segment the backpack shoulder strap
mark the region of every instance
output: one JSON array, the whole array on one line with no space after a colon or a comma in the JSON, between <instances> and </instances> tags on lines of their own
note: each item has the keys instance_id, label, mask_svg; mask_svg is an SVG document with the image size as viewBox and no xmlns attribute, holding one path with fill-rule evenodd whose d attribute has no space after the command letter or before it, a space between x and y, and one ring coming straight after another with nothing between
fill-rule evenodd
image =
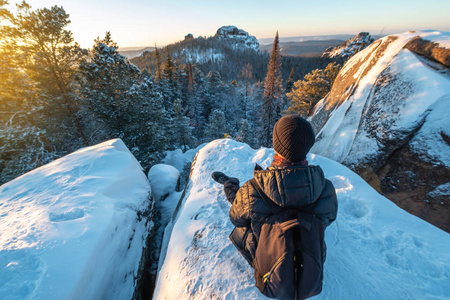
<instances>
[{"instance_id":1,"label":"backpack shoulder strap","mask_svg":"<svg viewBox=\"0 0 450 300\"><path fill-rule=\"evenodd\" d=\"M264 201L268 206L273 213L273 214L277 214L283 211L284 211L284 209L275 204L263 191L258 183L255 178L252 178L250 181L253 186Z\"/></svg>"}]
</instances>

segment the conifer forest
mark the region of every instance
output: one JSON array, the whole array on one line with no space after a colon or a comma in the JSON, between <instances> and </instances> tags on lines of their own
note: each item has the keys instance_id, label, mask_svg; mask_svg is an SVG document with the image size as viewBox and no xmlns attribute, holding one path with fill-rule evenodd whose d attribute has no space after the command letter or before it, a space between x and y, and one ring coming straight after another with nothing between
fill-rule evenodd
<instances>
[{"instance_id":1,"label":"conifer forest","mask_svg":"<svg viewBox=\"0 0 450 300\"><path fill-rule=\"evenodd\" d=\"M164 158L165 151L180 148L184 151L214 139L226 137L247 143L252 147L271 146L271 130L276 120L284 114L295 113L308 116L316 103L327 94L343 62L342 58L281 56L277 32L270 53L236 44L225 39L187 36L184 40L143 54L130 60L121 55L111 33L100 33L90 49L80 47L66 26L71 22L68 14L60 5L36 10L23 1L14 12L6 8L7 1L0 1L0 185L33 169L81 148L114 138L121 138L146 171Z\"/></svg>"}]
</instances>

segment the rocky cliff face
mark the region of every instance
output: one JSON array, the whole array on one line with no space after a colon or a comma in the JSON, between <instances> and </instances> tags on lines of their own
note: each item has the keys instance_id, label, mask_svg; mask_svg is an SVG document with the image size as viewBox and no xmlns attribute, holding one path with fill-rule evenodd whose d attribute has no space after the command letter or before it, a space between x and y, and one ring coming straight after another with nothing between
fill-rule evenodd
<instances>
[{"instance_id":1,"label":"rocky cliff face","mask_svg":"<svg viewBox=\"0 0 450 300\"><path fill-rule=\"evenodd\" d=\"M334 57L350 57L369 46L374 40L368 32L361 32L361 33L339 45L335 47L330 47L325 50L322 57L327 57L331 58Z\"/></svg>"},{"instance_id":2,"label":"rocky cliff face","mask_svg":"<svg viewBox=\"0 0 450 300\"><path fill-rule=\"evenodd\" d=\"M256 37L250 35L245 31L234 26L223 26L217 30L215 37L219 39L223 39L234 42L234 48L239 48L243 46L254 50L259 52L259 43Z\"/></svg>"},{"instance_id":3,"label":"rocky cliff face","mask_svg":"<svg viewBox=\"0 0 450 300\"><path fill-rule=\"evenodd\" d=\"M448 187L450 180L450 81L449 70L445 63L450 55L450 33L430 32L410 32L386 37L377 41L350 59L341 70L329 95L317 104L311 120L317 132L317 141L312 152L329 157L348 166L357 172L376 189L401 207L443 229L450 232L450 192Z\"/></svg>"}]
</instances>

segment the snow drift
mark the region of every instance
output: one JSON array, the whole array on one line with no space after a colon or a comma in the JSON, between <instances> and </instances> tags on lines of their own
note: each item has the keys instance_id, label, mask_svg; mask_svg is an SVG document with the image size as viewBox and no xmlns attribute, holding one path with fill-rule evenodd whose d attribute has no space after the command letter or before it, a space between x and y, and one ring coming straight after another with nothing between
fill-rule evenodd
<instances>
[{"instance_id":1,"label":"snow drift","mask_svg":"<svg viewBox=\"0 0 450 300\"><path fill-rule=\"evenodd\" d=\"M121 140L116 139L94 146L82 149L30 172L0 187L0 299L129 299L133 296L135 283L140 260L150 223L145 215L150 203L149 197L150 189L148 181L139 164Z\"/></svg>"},{"instance_id":2,"label":"snow drift","mask_svg":"<svg viewBox=\"0 0 450 300\"><path fill-rule=\"evenodd\" d=\"M428 223L406 212L378 193L357 175L345 167L328 159L313 154L308 156L309 163L322 166L327 178L334 183L338 196L339 208L337 220L327 229L326 236L328 251L325 267L324 290L316 299L442 299L450 297L448 286L450 279L450 235ZM253 271L227 238L233 227L228 217L230 205L226 200L221 186L212 180L210 174L214 171L219 170L240 179L241 183L251 178L255 162L266 168L272 162L273 150L264 148L255 151L245 144L228 139L213 141L200 150L195 161L185 195L171 226L172 232L167 232L164 239L167 246L166 253L160 254L163 259L153 299L265 299L254 285Z\"/></svg>"}]
</instances>

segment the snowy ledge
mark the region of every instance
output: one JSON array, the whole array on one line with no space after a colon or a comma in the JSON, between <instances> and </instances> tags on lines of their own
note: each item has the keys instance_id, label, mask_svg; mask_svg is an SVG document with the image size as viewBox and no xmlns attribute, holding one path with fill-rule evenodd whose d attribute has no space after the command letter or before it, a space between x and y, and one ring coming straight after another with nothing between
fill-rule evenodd
<instances>
[{"instance_id":1,"label":"snowy ledge","mask_svg":"<svg viewBox=\"0 0 450 300\"><path fill-rule=\"evenodd\" d=\"M148 209L150 188L148 181L139 164L120 139L116 139L94 146L82 149L28 173L0 187L0 298L5 299L131 299L134 293L135 279L150 222L141 214Z\"/></svg>"},{"instance_id":2,"label":"snowy ledge","mask_svg":"<svg viewBox=\"0 0 450 300\"><path fill-rule=\"evenodd\" d=\"M325 174L334 184L338 195L339 209L337 221L327 229L326 240L328 248L325 266L324 291L315 299L441 299L450 297L448 286L450 279L450 235L401 209L371 188L365 181L347 168L331 160L315 155L308 155L309 164L320 165L324 170ZM227 238L233 228L228 216L230 206L224 196L221 185L214 182L210 176L211 172L218 170L239 178L242 183L252 177L254 162L266 168L272 160L273 149L252 150L248 145L229 140L216 140L207 145L199 152L192 172L190 185L174 223L170 237L165 237L167 252L158 277L154 299L265 299L254 286L253 271Z\"/></svg>"}]
</instances>

